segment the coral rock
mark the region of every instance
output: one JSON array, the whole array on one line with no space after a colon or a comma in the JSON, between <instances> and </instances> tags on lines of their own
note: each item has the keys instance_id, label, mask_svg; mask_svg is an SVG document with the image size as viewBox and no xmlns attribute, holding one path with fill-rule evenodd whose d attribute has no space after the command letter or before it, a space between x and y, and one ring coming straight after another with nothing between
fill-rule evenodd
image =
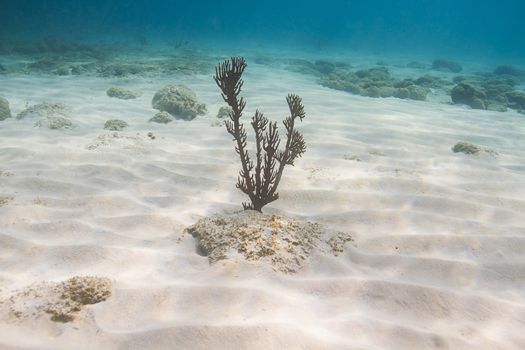
<instances>
[{"instance_id":1,"label":"coral rock","mask_svg":"<svg viewBox=\"0 0 525 350\"><path fill-rule=\"evenodd\" d=\"M0 98L0 121L7 119L12 117L9 105L9 103L5 98L1 97Z\"/></svg>"},{"instance_id":2,"label":"coral rock","mask_svg":"<svg viewBox=\"0 0 525 350\"><path fill-rule=\"evenodd\" d=\"M223 118L228 117L231 110L231 109L232 108L223 106L224 107L220 107L220 109L219 109L216 117L219 118Z\"/></svg>"},{"instance_id":3,"label":"coral rock","mask_svg":"<svg viewBox=\"0 0 525 350\"><path fill-rule=\"evenodd\" d=\"M139 94L129 90L117 87L110 87L107 91L106 93L108 97L116 98L121 99L127 100L130 99L135 99L141 95Z\"/></svg>"},{"instance_id":4,"label":"coral rock","mask_svg":"<svg viewBox=\"0 0 525 350\"><path fill-rule=\"evenodd\" d=\"M165 112L160 112L156 114L155 115L155 116L150 119L149 122L153 122L157 123L166 124L171 122L175 120L175 117L170 114L171 113Z\"/></svg>"},{"instance_id":5,"label":"coral rock","mask_svg":"<svg viewBox=\"0 0 525 350\"><path fill-rule=\"evenodd\" d=\"M463 141L456 143L452 149L453 153L459 153L459 152L467 154L476 154L480 152L481 150L482 149L478 146L467 142L461 142Z\"/></svg>"},{"instance_id":6,"label":"coral rock","mask_svg":"<svg viewBox=\"0 0 525 350\"><path fill-rule=\"evenodd\" d=\"M483 148L479 146L466 142L461 141L456 143L452 149L453 153L460 153L458 152L464 153L470 155L474 154L478 154L483 151L484 152L489 154L495 157L498 153L495 151L487 148Z\"/></svg>"},{"instance_id":7,"label":"coral rock","mask_svg":"<svg viewBox=\"0 0 525 350\"><path fill-rule=\"evenodd\" d=\"M454 104L465 104L469 106L474 109L487 109L486 98L486 94L472 85L467 83L461 83L452 89L451 94L452 100Z\"/></svg>"},{"instance_id":8,"label":"coral rock","mask_svg":"<svg viewBox=\"0 0 525 350\"><path fill-rule=\"evenodd\" d=\"M198 102L196 94L186 86L182 85L171 85L162 89L155 94L152 101L152 107L164 112L168 112L176 118L187 120L192 120L198 115L204 115L206 112L206 106L203 104Z\"/></svg>"},{"instance_id":9,"label":"coral rock","mask_svg":"<svg viewBox=\"0 0 525 350\"><path fill-rule=\"evenodd\" d=\"M44 102L27 108L20 112L15 118L20 119L31 117L42 117L63 116L67 116L71 110L70 107L62 103L54 103Z\"/></svg>"},{"instance_id":10,"label":"coral rock","mask_svg":"<svg viewBox=\"0 0 525 350\"><path fill-rule=\"evenodd\" d=\"M117 119L113 119L105 122L104 126L104 130L105 129L113 131L120 131L127 127L128 125L128 123L122 120Z\"/></svg>"},{"instance_id":11,"label":"coral rock","mask_svg":"<svg viewBox=\"0 0 525 350\"><path fill-rule=\"evenodd\" d=\"M33 284L21 290L14 291L10 297L6 299L4 303L0 302L0 314L5 314L18 319L39 318L46 314L50 315L50 321L66 323L73 321L86 305L94 304L102 302L108 299L112 294L112 283L108 278L92 276L76 276L62 282L44 282Z\"/></svg>"},{"instance_id":12,"label":"coral rock","mask_svg":"<svg viewBox=\"0 0 525 350\"><path fill-rule=\"evenodd\" d=\"M57 116L49 116L39 120L35 123L35 127L46 127L53 130L62 129L69 129L73 127L73 123L68 119L63 117Z\"/></svg>"}]
</instances>

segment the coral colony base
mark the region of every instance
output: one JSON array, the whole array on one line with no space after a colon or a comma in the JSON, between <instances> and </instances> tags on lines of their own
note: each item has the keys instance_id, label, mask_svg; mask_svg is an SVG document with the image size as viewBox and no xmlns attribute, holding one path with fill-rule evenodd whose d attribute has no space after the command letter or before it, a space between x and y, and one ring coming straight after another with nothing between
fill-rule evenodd
<instances>
[{"instance_id":1,"label":"coral colony base","mask_svg":"<svg viewBox=\"0 0 525 350\"><path fill-rule=\"evenodd\" d=\"M523 253L525 245L525 146L524 141L525 77L522 67L503 65L485 68L442 58L426 60L340 56L246 52L251 68L241 56L228 59L216 52L192 49L183 40L167 50L150 48L144 36L134 48L103 48L51 38L33 44L6 42L0 44L0 349L72 349L186 349L524 349L525 312Z\"/></svg>"}]
</instances>

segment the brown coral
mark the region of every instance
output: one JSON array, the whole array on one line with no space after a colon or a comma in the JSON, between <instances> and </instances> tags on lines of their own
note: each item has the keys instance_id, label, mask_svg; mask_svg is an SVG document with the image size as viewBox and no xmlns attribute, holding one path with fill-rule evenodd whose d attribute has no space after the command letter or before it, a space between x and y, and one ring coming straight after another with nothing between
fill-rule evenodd
<instances>
[{"instance_id":1,"label":"brown coral","mask_svg":"<svg viewBox=\"0 0 525 350\"><path fill-rule=\"evenodd\" d=\"M255 133L256 149L256 156L255 163L251 160L247 149L247 134L240 120L246 104L243 97L239 97L244 82L242 76L247 65L243 57L236 57L223 62L216 67L215 81L221 90L224 101L230 106L229 119L225 123L228 133L232 135L236 144L236 150L240 157L242 168L239 175L236 187L249 196L251 203L243 203L244 210L251 209L261 212L263 207L279 198L277 190L285 165L293 165L296 158L301 157L306 150L306 145L302 134L295 129L295 122L298 117L301 122L305 115L301 97L290 93L286 98L291 115L283 121L286 131L286 144L284 150L279 150L280 141L276 122L271 122L257 109L251 123Z\"/></svg>"}]
</instances>

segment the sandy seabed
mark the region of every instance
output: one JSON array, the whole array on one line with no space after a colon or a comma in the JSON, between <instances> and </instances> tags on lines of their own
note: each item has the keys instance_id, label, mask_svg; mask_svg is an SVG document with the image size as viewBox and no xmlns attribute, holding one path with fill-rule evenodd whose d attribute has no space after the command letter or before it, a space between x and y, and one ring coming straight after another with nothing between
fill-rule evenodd
<instances>
[{"instance_id":1,"label":"sandy seabed","mask_svg":"<svg viewBox=\"0 0 525 350\"><path fill-rule=\"evenodd\" d=\"M106 301L84 307L71 323L52 322L47 314L0 314L0 349L506 349L525 349L525 117L514 112L477 111L436 101L425 102L360 97L318 86L314 78L252 64L245 75L246 121L257 107L272 119L280 120L288 113L284 97L289 91L302 95L307 117L300 126L309 148L294 168L287 168L280 188L281 199L268 207L268 212L313 221L335 230L350 232L354 240L341 255L315 254L297 274L278 273L263 263L223 260L213 265L196 251L194 239L182 230L204 216L237 210L244 199L234 186L239 165L231 140L223 127L213 126L222 101L210 76L105 79L93 77L11 76L2 77L0 95L9 100L14 115L30 104L53 100L71 105L74 129L61 131L34 127L34 119L0 121L0 222L0 311L6 312L9 299L22 297L16 292L41 281L60 282L73 276L94 275L112 280L112 295ZM182 83L192 88L208 107L208 115L164 125L147 122L155 112L150 106L154 92L171 83ZM457 141L468 141L498 152L475 155L455 154L450 149ZM105 96L109 86L123 87L143 93L138 99L124 101ZM109 132L102 128L107 119L123 119L131 125L123 132Z\"/></svg>"}]
</instances>

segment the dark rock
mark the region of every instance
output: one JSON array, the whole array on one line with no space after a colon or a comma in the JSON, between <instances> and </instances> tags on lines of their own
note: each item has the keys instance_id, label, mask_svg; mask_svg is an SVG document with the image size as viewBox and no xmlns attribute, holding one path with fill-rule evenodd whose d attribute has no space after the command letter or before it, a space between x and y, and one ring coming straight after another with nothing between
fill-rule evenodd
<instances>
[{"instance_id":1,"label":"dark rock","mask_svg":"<svg viewBox=\"0 0 525 350\"><path fill-rule=\"evenodd\" d=\"M479 154L481 152L494 156L498 156L498 152L488 148L484 148L480 146L470 143L462 141L456 143L452 149L453 153L463 153L469 155Z\"/></svg>"},{"instance_id":2,"label":"dark rock","mask_svg":"<svg viewBox=\"0 0 525 350\"><path fill-rule=\"evenodd\" d=\"M487 98L485 93L472 85L467 83L461 83L452 89L451 94L452 100L454 104L464 104L469 106L474 109L487 109L487 105L486 100Z\"/></svg>"},{"instance_id":3,"label":"dark rock","mask_svg":"<svg viewBox=\"0 0 525 350\"><path fill-rule=\"evenodd\" d=\"M461 141L457 143L456 143L452 149L453 153L459 153L459 152L467 154L475 154L479 153L482 149L478 146L467 142L463 142Z\"/></svg>"},{"instance_id":4,"label":"dark rock","mask_svg":"<svg viewBox=\"0 0 525 350\"><path fill-rule=\"evenodd\" d=\"M462 66L458 63L450 60L442 59L437 59L435 60L434 60L432 65L432 69L438 70L449 71L454 73L458 73L462 71Z\"/></svg>"}]
</instances>

